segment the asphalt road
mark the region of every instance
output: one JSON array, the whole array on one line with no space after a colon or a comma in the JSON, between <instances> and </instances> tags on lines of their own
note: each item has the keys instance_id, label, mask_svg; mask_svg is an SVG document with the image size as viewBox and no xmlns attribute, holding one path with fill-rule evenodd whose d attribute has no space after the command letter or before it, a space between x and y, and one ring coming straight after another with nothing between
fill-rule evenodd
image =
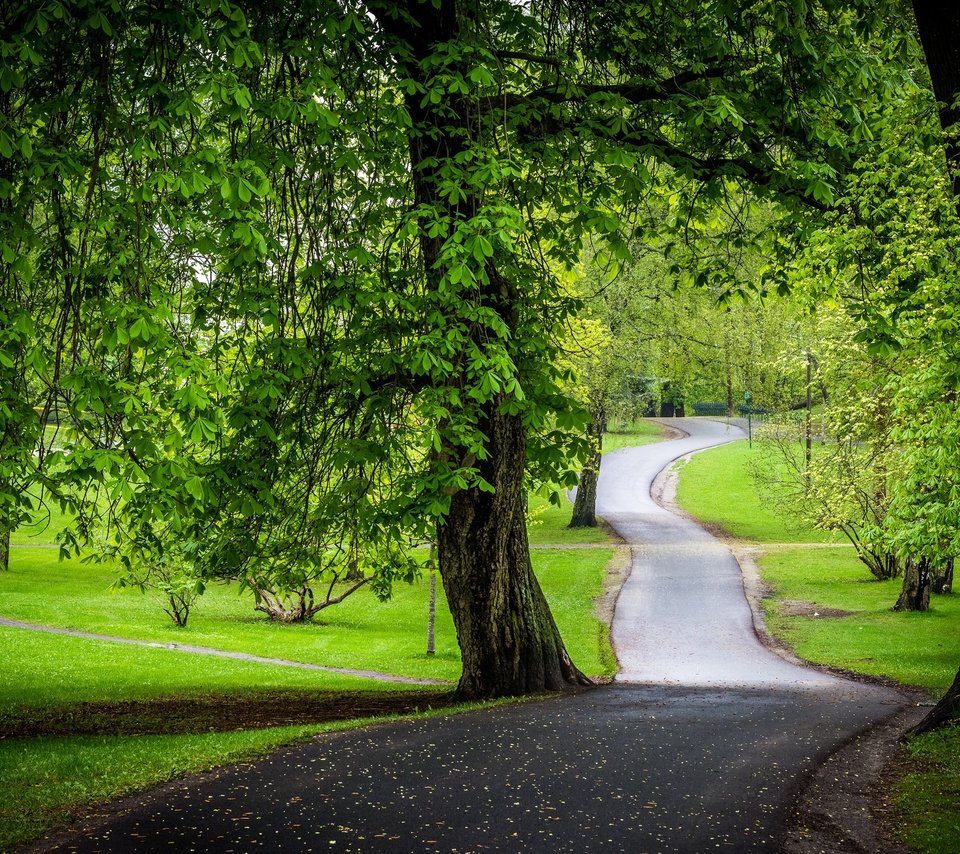
<instances>
[{"instance_id":1,"label":"asphalt road","mask_svg":"<svg viewBox=\"0 0 960 854\"><path fill-rule=\"evenodd\" d=\"M699 528L656 507L648 496L654 474L677 455L734 437L721 425L696 421L679 424L693 435L688 439L616 452L605 457L600 480L600 510L633 546L633 570L618 602L613 633L623 671L615 684L560 699L515 704L452 717L385 725L327 736L282 750L265 759L170 785L145 796L118 815L88 827L56 850L97 851L332 851L459 852L500 851L749 852L776 851L796 789L809 771L844 740L899 708L898 695L792 666L763 648L754 637L738 571L728 552Z\"/></svg>"}]
</instances>

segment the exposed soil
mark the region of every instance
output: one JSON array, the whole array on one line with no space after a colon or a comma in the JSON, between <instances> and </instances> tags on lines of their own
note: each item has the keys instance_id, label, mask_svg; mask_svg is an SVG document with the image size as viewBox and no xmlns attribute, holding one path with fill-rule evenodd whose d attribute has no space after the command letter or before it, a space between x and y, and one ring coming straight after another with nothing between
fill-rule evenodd
<instances>
[{"instance_id":1,"label":"exposed soil","mask_svg":"<svg viewBox=\"0 0 960 854\"><path fill-rule=\"evenodd\" d=\"M104 703L88 702L49 709L22 709L0 714L0 739L59 735L148 735L217 732L389 716L449 707L457 703L452 691L316 692L285 691L251 695L211 695L193 698L172 698Z\"/></svg>"},{"instance_id":2,"label":"exposed soil","mask_svg":"<svg viewBox=\"0 0 960 854\"><path fill-rule=\"evenodd\" d=\"M812 602L801 600L779 600L778 604L781 615L794 617L798 616L828 618L837 618L849 616L859 612L825 607Z\"/></svg>"},{"instance_id":3,"label":"exposed soil","mask_svg":"<svg viewBox=\"0 0 960 854\"><path fill-rule=\"evenodd\" d=\"M911 706L849 741L816 770L801 793L790 821L788 833L782 849L785 854L819 854L827 852L906 854L908 850L895 835L896 824L890 797L893 786L903 775L912 771L915 761L896 743L901 734L923 716L925 709Z\"/></svg>"}]
</instances>

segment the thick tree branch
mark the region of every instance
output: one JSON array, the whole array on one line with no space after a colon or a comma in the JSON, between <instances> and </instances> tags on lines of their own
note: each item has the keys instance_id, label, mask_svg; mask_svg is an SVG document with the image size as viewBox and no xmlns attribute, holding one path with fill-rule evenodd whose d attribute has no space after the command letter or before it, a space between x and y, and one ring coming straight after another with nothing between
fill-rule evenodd
<instances>
[{"instance_id":1,"label":"thick tree branch","mask_svg":"<svg viewBox=\"0 0 960 854\"><path fill-rule=\"evenodd\" d=\"M688 94L686 87L695 83L721 78L730 72L730 68L713 68L698 72L686 72L659 81L649 82L629 82L613 84L598 84L592 85L580 83L545 87L525 93L511 93L485 99L487 108L493 110L500 110L523 106L532 106L545 101L552 104L572 104L583 103L592 96L603 94L618 96L635 105L664 100L680 94Z\"/></svg>"},{"instance_id":2,"label":"thick tree branch","mask_svg":"<svg viewBox=\"0 0 960 854\"><path fill-rule=\"evenodd\" d=\"M494 52L494 56L499 59L512 59L558 67L562 64L558 58L554 57L539 55L518 51L499 50Z\"/></svg>"}]
</instances>

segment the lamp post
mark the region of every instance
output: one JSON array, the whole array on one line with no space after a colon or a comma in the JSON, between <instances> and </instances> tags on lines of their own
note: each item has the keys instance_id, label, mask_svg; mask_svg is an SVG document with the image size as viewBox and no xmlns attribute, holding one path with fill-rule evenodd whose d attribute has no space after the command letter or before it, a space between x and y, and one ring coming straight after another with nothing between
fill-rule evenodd
<instances>
[{"instance_id":1,"label":"lamp post","mask_svg":"<svg viewBox=\"0 0 960 854\"><path fill-rule=\"evenodd\" d=\"M747 413L748 419L748 447L752 449L752 408L751 404L752 398L750 391L744 391L744 407Z\"/></svg>"},{"instance_id":2,"label":"lamp post","mask_svg":"<svg viewBox=\"0 0 960 854\"><path fill-rule=\"evenodd\" d=\"M812 417L812 354L807 350L806 357L806 401L805 424L805 467L807 483L809 487L810 468L812 453L812 431L811 427Z\"/></svg>"}]
</instances>

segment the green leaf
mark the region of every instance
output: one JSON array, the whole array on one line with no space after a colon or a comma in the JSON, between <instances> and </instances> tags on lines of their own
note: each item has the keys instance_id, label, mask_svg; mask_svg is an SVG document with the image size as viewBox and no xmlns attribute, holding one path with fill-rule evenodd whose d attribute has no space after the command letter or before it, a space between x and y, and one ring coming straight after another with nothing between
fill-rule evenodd
<instances>
[{"instance_id":1,"label":"green leaf","mask_svg":"<svg viewBox=\"0 0 960 854\"><path fill-rule=\"evenodd\" d=\"M203 483L199 476L193 476L184 481L184 487L190 495L199 501L203 499L204 493Z\"/></svg>"}]
</instances>

